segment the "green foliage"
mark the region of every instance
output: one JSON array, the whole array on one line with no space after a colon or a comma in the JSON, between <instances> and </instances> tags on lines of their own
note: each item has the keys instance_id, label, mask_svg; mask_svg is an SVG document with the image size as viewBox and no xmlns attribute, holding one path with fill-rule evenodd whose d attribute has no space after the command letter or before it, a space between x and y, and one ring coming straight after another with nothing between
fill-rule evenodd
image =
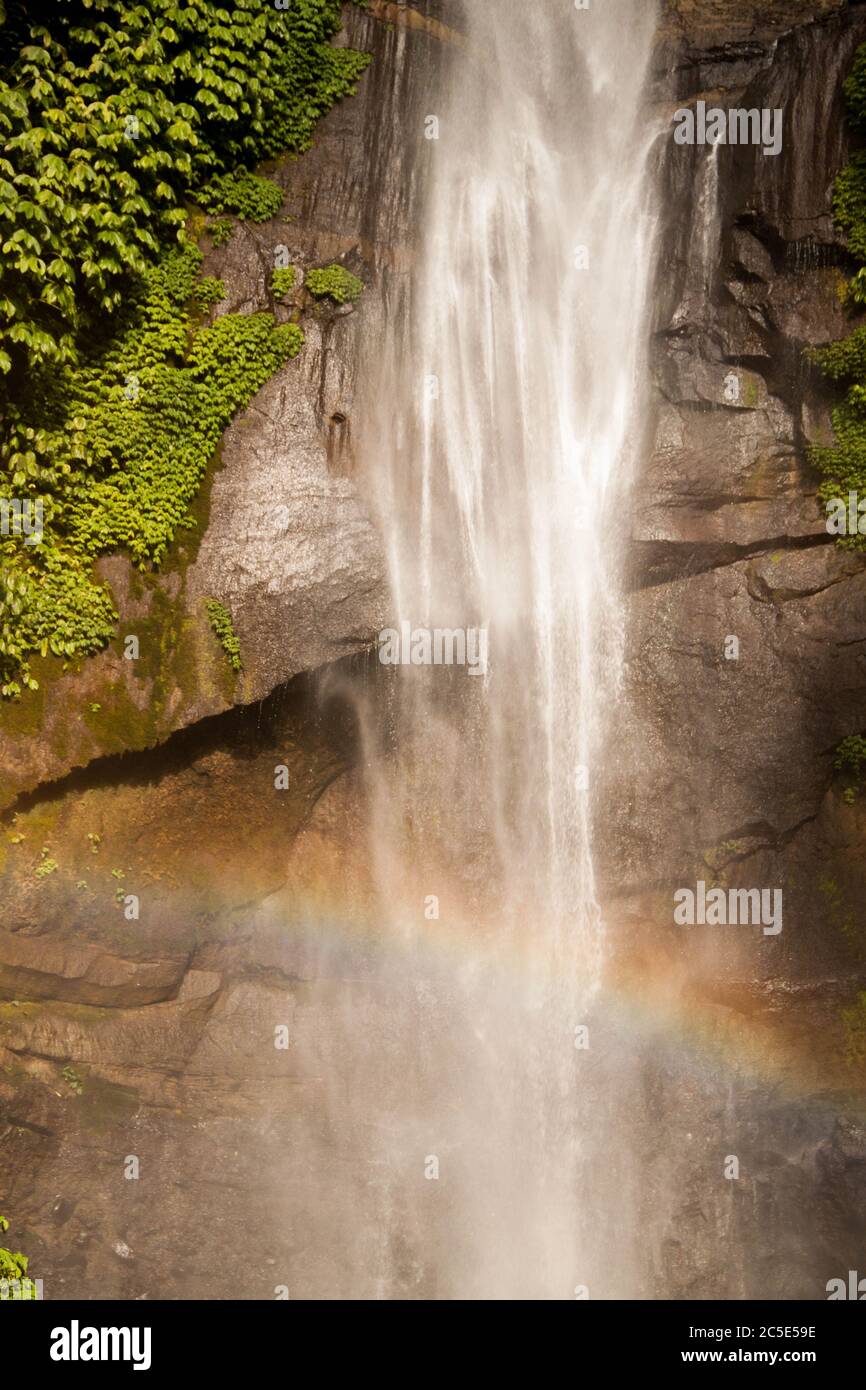
<instances>
[{"instance_id":1,"label":"green foliage","mask_svg":"<svg viewBox=\"0 0 866 1390\"><path fill-rule=\"evenodd\" d=\"M324 268L308 271L304 282L312 295L317 298L329 298L338 304L358 301L365 287L362 280L352 274L339 264L332 264Z\"/></svg>"},{"instance_id":2,"label":"green foliage","mask_svg":"<svg viewBox=\"0 0 866 1390\"><path fill-rule=\"evenodd\" d=\"M846 387L845 395L833 410L834 443L827 446L814 446L809 451L811 461L825 477L817 495L824 505L853 491L866 497L866 328L860 327L844 340L807 354L832 379ZM866 152L858 150L838 176L834 192L834 212L837 224L846 232L850 252L856 260L866 263ZM845 84L849 122L855 130L866 133L866 47L865 43L857 50L851 72ZM865 264L854 275L848 286L847 299L852 306L866 305L866 268ZM859 534L839 535L838 543L843 549L866 550L866 537Z\"/></svg>"},{"instance_id":3,"label":"green foliage","mask_svg":"<svg viewBox=\"0 0 866 1390\"><path fill-rule=\"evenodd\" d=\"M271 279L271 289L276 299L283 299L293 290L296 278L296 269L292 266L280 268L273 271Z\"/></svg>"},{"instance_id":4,"label":"green foliage","mask_svg":"<svg viewBox=\"0 0 866 1390\"><path fill-rule=\"evenodd\" d=\"M109 592L93 579L58 531L47 543L29 552L7 538L0 546L0 695L16 698L24 687L37 689L37 683L30 673L28 657L35 652L69 657L94 653L110 640L116 615Z\"/></svg>"},{"instance_id":5,"label":"green foliage","mask_svg":"<svg viewBox=\"0 0 866 1390\"><path fill-rule=\"evenodd\" d=\"M866 764L866 738L859 736L849 736L839 744L834 757L834 767L839 770L851 770L859 779Z\"/></svg>"},{"instance_id":6,"label":"green foliage","mask_svg":"<svg viewBox=\"0 0 866 1390\"><path fill-rule=\"evenodd\" d=\"M846 399L833 409L832 416L835 440L830 446L813 446L809 452L810 460L825 477L818 490L818 496L825 508L836 499L846 499L849 492L856 492L861 498L866 496L866 387L858 383L850 386ZM839 534L836 544L843 549L860 551L866 548L866 538L858 533Z\"/></svg>"},{"instance_id":7,"label":"green foliage","mask_svg":"<svg viewBox=\"0 0 866 1390\"><path fill-rule=\"evenodd\" d=\"M827 376L836 381L843 382L856 382L860 379L866 377L866 327L860 327L849 336L822 349L811 351L808 356L819 363Z\"/></svg>"},{"instance_id":8,"label":"green foliage","mask_svg":"<svg viewBox=\"0 0 866 1390\"><path fill-rule=\"evenodd\" d=\"M193 289L193 296L195 303L199 310L205 313L225 297L226 289L224 281L211 277L202 277L195 285Z\"/></svg>"},{"instance_id":9,"label":"green foliage","mask_svg":"<svg viewBox=\"0 0 866 1390\"><path fill-rule=\"evenodd\" d=\"M834 190L833 209L837 224L848 234L849 250L860 260L866 261L866 152L858 151L838 176Z\"/></svg>"},{"instance_id":10,"label":"green foliage","mask_svg":"<svg viewBox=\"0 0 866 1390\"><path fill-rule=\"evenodd\" d=\"M231 612L218 600L211 599L206 601L206 609L211 627L225 653L231 667L236 673L242 671L242 666L239 642L235 632Z\"/></svg>"},{"instance_id":11,"label":"green foliage","mask_svg":"<svg viewBox=\"0 0 866 1390\"><path fill-rule=\"evenodd\" d=\"M71 1064L67 1064L62 1070L62 1077L71 1090L78 1095L83 1094L83 1082L75 1069Z\"/></svg>"},{"instance_id":12,"label":"green foliage","mask_svg":"<svg viewBox=\"0 0 866 1390\"><path fill-rule=\"evenodd\" d=\"M42 847L40 860L34 871L34 876L38 879L43 879L49 876L59 868L57 861L50 856L50 850L47 845Z\"/></svg>"},{"instance_id":13,"label":"green foliage","mask_svg":"<svg viewBox=\"0 0 866 1390\"><path fill-rule=\"evenodd\" d=\"M866 44L859 46L854 56L851 70L844 84L844 90L848 112L849 122L854 130L862 134L866 134Z\"/></svg>"},{"instance_id":14,"label":"green foliage","mask_svg":"<svg viewBox=\"0 0 866 1390\"><path fill-rule=\"evenodd\" d=\"M220 219L209 224L207 230L211 238L214 247L221 247L230 240L234 230L234 225L230 219Z\"/></svg>"},{"instance_id":15,"label":"green foliage","mask_svg":"<svg viewBox=\"0 0 866 1390\"><path fill-rule=\"evenodd\" d=\"M282 205L282 192L272 181L244 172L237 174L226 174L215 179L199 191L197 197L200 204L210 213L232 212L241 220L264 222L275 216Z\"/></svg>"},{"instance_id":16,"label":"green foliage","mask_svg":"<svg viewBox=\"0 0 866 1390\"><path fill-rule=\"evenodd\" d=\"M127 328L95 362L68 384L69 412L73 417L72 478L66 509L75 546L92 556L118 548L128 549L136 563L159 562L180 525L192 524L187 511L206 467L227 424L278 367L299 351L303 336L294 324L275 329L271 315L224 315L211 326L194 331L185 305L190 297L202 254L189 246L149 272L145 297L139 302Z\"/></svg>"},{"instance_id":17,"label":"green foliage","mask_svg":"<svg viewBox=\"0 0 866 1390\"><path fill-rule=\"evenodd\" d=\"M22 418L32 418L41 405L44 422L36 442L54 465L20 487L45 502L43 544L28 547L23 537L7 537L0 546L0 667L4 695L18 694L19 682L33 684L27 659L35 650L72 659L96 651L111 638L116 615L108 592L93 575L92 562L101 553L125 549L140 568L160 563L179 528L193 524L188 510L225 427L277 368L300 351L304 337L298 325L275 326L271 314L225 315L204 328L196 320L197 309L224 296L222 282L198 278L202 255L189 244L148 270L126 307L120 330L76 368L34 379L32 396L23 402Z\"/></svg>"},{"instance_id":18,"label":"green foliage","mask_svg":"<svg viewBox=\"0 0 866 1390\"><path fill-rule=\"evenodd\" d=\"M126 287L164 247L182 236L184 200L206 186L205 205L214 205L215 189L236 193L252 216L279 195L249 186L245 170L261 160L309 147L317 119L354 88L369 56L329 45L340 24L339 0L294 0L285 12L252 0L224 8L204 0L188 5L162 0L143 5L122 0L73 0L41 8L40 21L6 26L0 46L0 131L5 149L0 162L0 372L19 374L47 362L73 362L81 332L120 308Z\"/></svg>"},{"instance_id":19,"label":"green foliage","mask_svg":"<svg viewBox=\"0 0 866 1390\"><path fill-rule=\"evenodd\" d=\"M4 1281L12 1282L16 1287L15 1296L29 1300L36 1299L37 1291L35 1283L27 1277L29 1259L21 1253L0 1248L0 1297L5 1298L9 1297L9 1292L2 1288ZM8 1229L9 1223L6 1217L0 1214L0 1235Z\"/></svg>"},{"instance_id":20,"label":"green foliage","mask_svg":"<svg viewBox=\"0 0 866 1390\"><path fill-rule=\"evenodd\" d=\"M866 767L866 738L859 736L849 736L842 741L836 749L833 766L836 770L848 773L854 780L847 785L842 794L846 804L853 804L863 776L863 772Z\"/></svg>"},{"instance_id":21,"label":"green foliage","mask_svg":"<svg viewBox=\"0 0 866 1390\"><path fill-rule=\"evenodd\" d=\"M269 315L224 315L209 327L200 320L225 294L221 281L199 277L201 257L184 230L190 202L254 219L272 216L282 201L277 186L249 172L258 161L309 147L317 118L353 89L369 57L329 45L340 24L339 0L296 0L284 11L250 0L225 8L206 0L184 5L171 0L65 0L40 9L38 22L14 4L0 28L0 292L0 500L26 499L45 508L42 544L28 546L23 535L0 536L0 694L14 697L35 684L28 660L36 651L71 661L95 652L111 640L117 615L109 591L94 575L93 560L104 551L126 550L140 567L160 563L178 529L191 524L189 506L226 424L280 365L299 350L304 338L296 325L275 326ZM231 235L231 223L218 221L209 227L216 245Z\"/></svg>"}]
</instances>

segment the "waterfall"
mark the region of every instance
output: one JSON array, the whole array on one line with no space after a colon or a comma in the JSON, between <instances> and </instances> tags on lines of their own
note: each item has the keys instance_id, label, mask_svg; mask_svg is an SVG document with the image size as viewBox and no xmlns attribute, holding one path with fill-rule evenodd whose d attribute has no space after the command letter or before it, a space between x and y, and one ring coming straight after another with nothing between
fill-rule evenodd
<instances>
[{"instance_id":1,"label":"waterfall","mask_svg":"<svg viewBox=\"0 0 866 1390\"><path fill-rule=\"evenodd\" d=\"M714 275L718 264L719 241L719 143L710 145L706 156L704 170L701 177L696 209L696 218L699 227L697 272L701 279L698 291L706 298L712 293Z\"/></svg>"},{"instance_id":2,"label":"waterfall","mask_svg":"<svg viewBox=\"0 0 866 1390\"><path fill-rule=\"evenodd\" d=\"M419 251L406 285L392 292L392 314L366 407L365 474L388 550L395 629L404 642L435 629L486 637L487 664L425 664L424 639L417 637L419 661L388 671L385 721L381 688L363 715L382 931L400 943L407 983L407 1076L391 1079L391 1216L419 1267L434 1268L438 1296L568 1298L589 1282L600 1221L584 1135L602 1121L583 1083L587 1023L604 978L605 933L593 852L605 815L595 796L601 760L615 755L621 624L617 595L621 543L628 530L627 494L640 426L640 382L653 228L647 170L654 131L642 103L656 8L645 0L610 0L580 10L568 0L501 0L465 5L466 45L452 55L447 89L417 137L428 140ZM430 1158L441 1196L409 1195L403 1168Z\"/></svg>"}]
</instances>

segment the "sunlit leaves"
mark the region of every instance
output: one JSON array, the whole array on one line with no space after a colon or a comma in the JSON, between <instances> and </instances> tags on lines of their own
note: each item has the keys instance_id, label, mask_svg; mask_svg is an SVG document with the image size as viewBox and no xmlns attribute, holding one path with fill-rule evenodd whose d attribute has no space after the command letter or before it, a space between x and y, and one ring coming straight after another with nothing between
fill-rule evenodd
<instances>
[{"instance_id":1,"label":"sunlit leaves","mask_svg":"<svg viewBox=\"0 0 866 1390\"><path fill-rule=\"evenodd\" d=\"M317 298L329 298L338 304L353 303L359 299L364 289L363 281L349 272L346 268L338 264L332 264L323 268L310 270L306 275L305 284L310 293Z\"/></svg>"},{"instance_id":2,"label":"sunlit leaves","mask_svg":"<svg viewBox=\"0 0 866 1390\"><path fill-rule=\"evenodd\" d=\"M179 528L192 524L188 509L226 425L281 364L299 352L304 337L296 324L276 326L270 314L224 315L207 327L197 319L225 294L223 282L199 276L202 254L190 244L149 269L118 335L52 389L52 377L42 378L41 394L48 407L49 427L37 430L19 423L7 461L15 486L27 488L47 506L43 543L29 549L21 537L0 541L0 681L10 695L29 680L29 656L42 649L67 658L84 656L103 647L113 634L114 611L109 592L94 577L91 561L106 551L125 550L140 567L159 563ZM39 456L53 459L52 473L44 479Z\"/></svg>"},{"instance_id":3,"label":"sunlit leaves","mask_svg":"<svg viewBox=\"0 0 866 1390\"><path fill-rule=\"evenodd\" d=\"M282 194L275 184L268 180L246 173L238 175L225 175L216 178L198 192L198 201L210 213L232 212L242 220L262 222L276 215L282 203Z\"/></svg>"},{"instance_id":4,"label":"sunlit leaves","mask_svg":"<svg viewBox=\"0 0 866 1390\"><path fill-rule=\"evenodd\" d=\"M188 523L190 503L227 422L279 365L299 350L303 335L296 325L275 326L269 315L224 315L207 327L199 321L225 292L220 282L198 277L200 254L186 243L184 229L190 202L259 221L277 214L281 190L250 172L264 158L309 147L317 118L353 88L368 58L329 44L341 21L339 0L295 0L286 12L254 0L224 8L204 0L186 6L172 1L84 0L82 4L45 6L18 53L11 49L10 28L0 29L0 286L0 497L23 494L45 507L44 543L28 547L21 536L0 536L0 694L13 695L32 681L27 661L36 650L77 659L109 641L115 615L110 594L94 577L92 559L106 551L124 549L142 566L159 563L178 529ZM213 240L225 240L230 224L216 223Z\"/></svg>"}]
</instances>

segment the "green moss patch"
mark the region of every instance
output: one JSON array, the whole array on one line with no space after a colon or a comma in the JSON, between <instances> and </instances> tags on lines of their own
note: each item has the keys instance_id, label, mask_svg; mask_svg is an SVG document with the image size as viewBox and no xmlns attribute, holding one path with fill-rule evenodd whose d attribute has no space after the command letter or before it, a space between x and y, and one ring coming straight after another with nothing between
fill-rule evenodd
<instances>
[{"instance_id":1,"label":"green moss patch","mask_svg":"<svg viewBox=\"0 0 866 1390\"><path fill-rule=\"evenodd\" d=\"M296 278L296 269L292 266L277 269L272 273L271 282L271 291L276 299L283 299L294 289Z\"/></svg>"},{"instance_id":2,"label":"green moss patch","mask_svg":"<svg viewBox=\"0 0 866 1390\"><path fill-rule=\"evenodd\" d=\"M234 630L232 616L229 610L219 600L206 600L206 609L211 628L218 640L232 670L237 673L242 670L242 666L239 642Z\"/></svg>"},{"instance_id":3,"label":"green moss patch","mask_svg":"<svg viewBox=\"0 0 866 1390\"><path fill-rule=\"evenodd\" d=\"M340 305L349 302L354 303L359 299L365 288L363 281L338 264L333 264L326 267L308 271L305 280L306 287L315 298L321 299L328 298Z\"/></svg>"}]
</instances>

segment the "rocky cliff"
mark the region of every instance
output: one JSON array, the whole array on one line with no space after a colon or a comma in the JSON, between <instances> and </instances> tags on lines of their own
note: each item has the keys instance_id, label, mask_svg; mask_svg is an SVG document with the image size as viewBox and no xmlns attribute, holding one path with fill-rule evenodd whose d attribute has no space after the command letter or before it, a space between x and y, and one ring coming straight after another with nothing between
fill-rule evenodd
<instances>
[{"instance_id":1,"label":"rocky cliff","mask_svg":"<svg viewBox=\"0 0 866 1390\"><path fill-rule=\"evenodd\" d=\"M302 981L303 938L280 927L287 907L298 931L304 918L298 898L285 893L288 853L325 790L353 760L356 734L340 701L321 690L329 665L368 647L387 614L382 550L354 478L353 415L357 375L382 332L390 273L411 257L414 166L422 149L424 103L451 32L410 12L372 5L367 13L346 5L341 40L374 55L357 95L325 118L311 153L270 170L285 195L280 215L267 224L239 224L227 246L206 249L206 269L224 279L228 292L216 312L269 308L284 320L300 312L307 340L302 354L277 374L229 428L199 506L199 524L159 574L138 576L120 558L102 562L122 615L117 645L70 673L49 660L39 665L40 692L4 709L0 765L5 822L0 852L5 908L0 939L4 1201L16 1214L16 1234L55 1297L236 1296L238 1274L225 1251L254 1252L258 1274L241 1296L269 1296L289 1263L286 1232L276 1237L254 1175L312 1147L292 1142L285 1125L320 1125L314 1082L287 1074L286 1055L274 1049L274 1026L290 1022L308 990L311 1010L326 1011L330 980ZM287 303L274 304L270 272L286 259L300 269L336 260L362 276L367 288L358 307L322 308L300 286ZM245 670L234 680L203 615L209 596L231 606ZM139 636L141 660L124 660L122 637ZM140 1157L141 1180L124 1180L126 1155ZM202 1233L202 1194L211 1188L214 1202ZM327 1249L321 1291L335 1280Z\"/></svg>"},{"instance_id":2,"label":"rocky cliff","mask_svg":"<svg viewBox=\"0 0 866 1390\"><path fill-rule=\"evenodd\" d=\"M201 508L201 532L161 577L142 580L107 560L125 627L146 637L146 659L135 669L118 646L71 675L47 671L43 696L7 715L0 761L6 817L0 852L5 908L0 936L0 1093L5 1201L50 1297L270 1297L302 1261L305 1297L354 1295L352 1232L371 1193L340 1169L355 1209L328 1210L309 1195L311 1154L349 1166L320 1082L334 1056L355 1055L340 1120L363 1152L366 1117L351 1080L369 1066L383 1098L399 1056L370 1058L345 1019L387 1018L393 984L376 980L376 942L329 932L327 915L351 900L364 930L364 807L353 771L360 731L343 694L346 682L376 685L363 656L388 611L384 561L355 459L359 383L412 258L425 153L422 129L450 43L459 43L460 3L440 0L410 6L374 2L345 8L346 40L374 54L357 96L328 115L312 152L275 170L285 198L279 217L208 251L207 269L227 281L226 309L270 307L303 312L307 344L230 427ZM830 215L831 184L848 151L840 85L866 29L866 9L837 0L666 0L660 22L653 115L665 129L677 107L698 100L785 110L785 146L776 160L742 147L707 151L658 139L660 293L650 349L651 420L633 502L628 570L628 685L604 793L604 883L621 987L635 1014L655 1013L641 1034L636 1126L646 1177L645 1292L678 1296L820 1297L825 1279L855 1266L865 1231L856 1205L866 1151L841 1012L863 984L864 814L833 782L832 750L864 725L865 566L827 541L805 448L828 431L829 392L802 352L846 331L837 289L849 262ZM785 886L785 927L779 938L678 936L671 927L671 893L698 878ZM368 287L352 312L270 303L269 278L278 246L301 268L338 258ZM206 596L230 603L244 656L245 674L233 683L201 614ZM390 1252L402 1292L434 1294L404 1248ZM274 1029L302 1021L309 1045L303 1054L274 1048ZM740 1155L741 1181L720 1180L724 1155ZM739 638L739 659L725 659L727 637Z\"/></svg>"},{"instance_id":3,"label":"rocky cliff","mask_svg":"<svg viewBox=\"0 0 866 1390\"><path fill-rule=\"evenodd\" d=\"M635 496L627 629L629 701L619 724L620 765L611 769L607 805L614 807L608 873L622 932L640 963L640 992L677 1018L646 1083L654 1105L664 1083L667 1140L678 1133L686 1159L676 1181L662 1165L651 1189L669 1209L668 1233L655 1249L658 1278L679 1296L816 1297L847 1259L853 1268L865 1234L856 1196L866 1161L861 1068L843 1060L852 1047L844 1013L863 985L866 930L863 805L846 803L832 760L841 738L862 732L866 702L866 574L861 556L839 550L828 536L806 448L830 434L828 385L804 359L805 349L844 336L855 323L838 294L852 266L831 215L832 184L849 151L841 88L855 49L866 37L866 10L833 4L670 6L659 89L675 103L783 110L784 146L775 158L750 148L663 145L660 156L661 267L651 359L655 399L653 434ZM671 922L672 892L699 880L727 887L775 886L784 892L784 927L776 938L747 927L676 929ZM740 1181L721 1181L723 1158L740 1155Z\"/></svg>"}]
</instances>

